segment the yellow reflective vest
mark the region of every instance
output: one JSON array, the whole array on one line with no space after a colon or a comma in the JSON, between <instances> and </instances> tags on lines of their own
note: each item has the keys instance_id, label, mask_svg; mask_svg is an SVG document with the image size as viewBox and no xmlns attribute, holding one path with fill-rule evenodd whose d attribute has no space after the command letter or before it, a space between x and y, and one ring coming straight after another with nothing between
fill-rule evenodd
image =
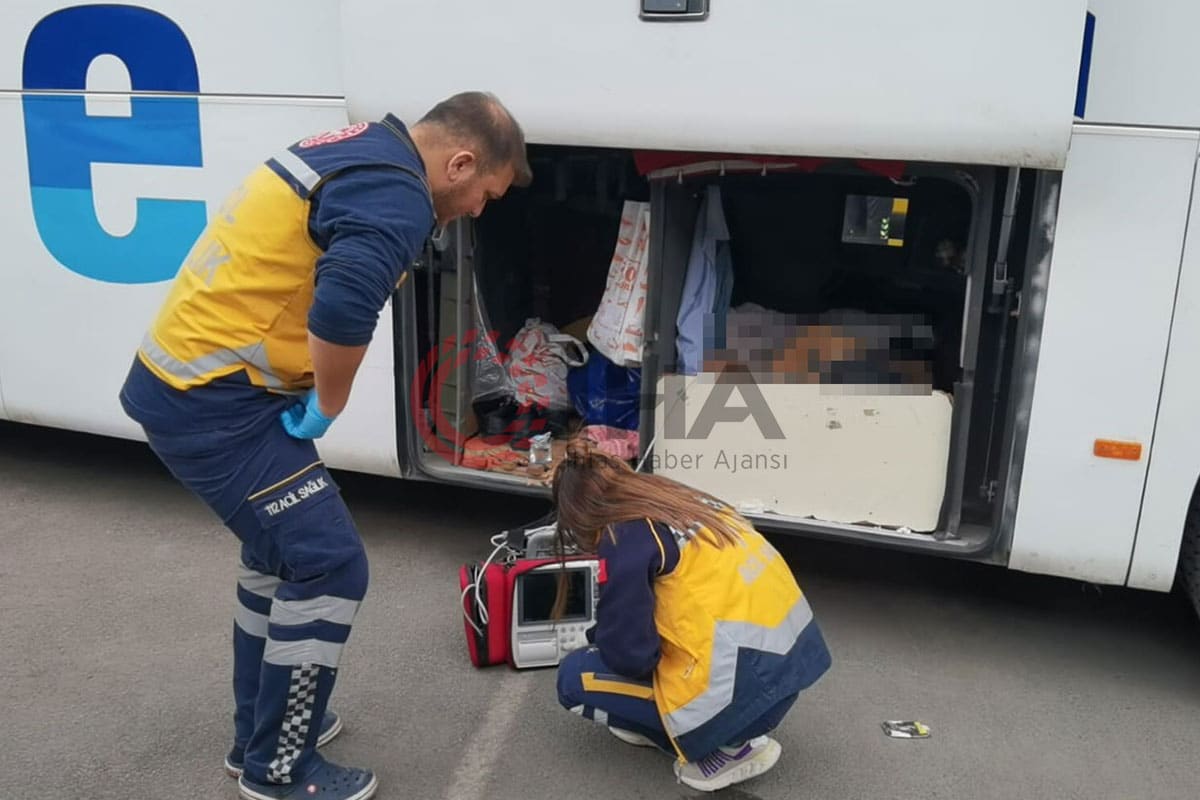
<instances>
[{"instance_id":1,"label":"yellow reflective vest","mask_svg":"<svg viewBox=\"0 0 1200 800\"><path fill-rule=\"evenodd\" d=\"M177 390L186 390L243 370L253 385L284 392L296 392L313 386L313 370L308 347L307 316L313 301L315 268L322 251L310 236L308 227L312 198L322 182L338 172L360 166L388 165L416 175L429 194L419 157L398 120L389 115L382 122L362 123L298 142L259 166L225 202L195 243L137 354L140 361L159 378Z\"/></svg>"},{"instance_id":2,"label":"yellow reflective vest","mask_svg":"<svg viewBox=\"0 0 1200 800\"><path fill-rule=\"evenodd\" d=\"M831 656L807 600L782 557L754 528L743 528L743 543L718 548L700 539L689 539L669 528L650 523L655 537L674 536L680 551L676 568L655 580L655 625L661 641L661 656L653 676L654 699L669 737L682 759L694 761L728 743L778 703L813 684L831 665Z\"/></svg>"}]
</instances>

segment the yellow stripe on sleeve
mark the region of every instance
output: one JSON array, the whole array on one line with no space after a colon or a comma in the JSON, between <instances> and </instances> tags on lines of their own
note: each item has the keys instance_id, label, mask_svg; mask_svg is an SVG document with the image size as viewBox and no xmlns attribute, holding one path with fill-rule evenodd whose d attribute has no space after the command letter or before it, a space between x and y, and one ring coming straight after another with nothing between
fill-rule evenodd
<instances>
[{"instance_id":1,"label":"yellow stripe on sleeve","mask_svg":"<svg viewBox=\"0 0 1200 800\"><path fill-rule=\"evenodd\" d=\"M652 521L647 518L646 520L660 550L660 566L657 573L661 575L665 567L665 549L660 536L657 531Z\"/></svg>"}]
</instances>

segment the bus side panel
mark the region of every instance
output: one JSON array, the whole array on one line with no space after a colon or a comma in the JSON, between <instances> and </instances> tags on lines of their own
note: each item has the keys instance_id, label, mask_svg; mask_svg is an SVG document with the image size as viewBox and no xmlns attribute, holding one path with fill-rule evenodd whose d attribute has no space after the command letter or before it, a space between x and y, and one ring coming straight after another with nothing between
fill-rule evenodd
<instances>
[{"instance_id":1,"label":"bus side panel","mask_svg":"<svg viewBox=\"0 0 1200 800\"><path fill-rule=\"evenodd\" d=\"M1200 27L1200 5L1192 0L1155 0L1151 3L1134 3L1127 0L1088 0L1088 7L1095 16L1094 42L1083 118L1086 122L1200 128L1200 83L1194 79L1200 68L1200 50L1196 46L1196 32Z\"/></svg>"},{"instance_id":2,"label":"bus side panel","mask_svg":"<svg viewBox=\"0 0 1200 800\"><path fill-rule=\"evenodd\" d=\"M371 343L355 377L348 404L329 431L317 444L321 457L332 467L395 477L402 475L398 457L398 424L408 422L397 418L396 398L398 393L393 327L394 310L390 302L382 311Z\"/></svg>"},{"instance_id":3,"label":"bus side panel","mask_svg":"<svg viewBox=\"0 0 1200 800\"><path fill-rule=\"evenodd\" d=\"M207 4L170 0L127 5L80 6L37 0L16 0L6 5L0 50L16 55L0 68L0 182L8 189L0 199L0 232L7 249L0 269L0 374L4 381L4 414L18 421L139 439L142 433L121 410L117 394L139 344L187 250L208 219L250 170L294 140L348 124L340 70L337 0L273 0L249 4L223 0ZM319 446L332 466L397 475L391 309L384 312L346 411Z\"/></svg>"},{"instance_id":4,"label":"bus side panel","mask_svg":"<svg viewBox=\"0 0 1200 800\"><path fill-rule=\"evenodd\" d=\"M1198 142L1196 132L1147 131L1077 127L1064 176L1026 450L1009 565L1016 569L1111 584L1125 583L1133 546L1160 390ZM1092 454L1096 439L1142 442L1144 455L1137 461L1103 459Z\"/></svg>"},{"instance_id":5,"label":"bus side panel","mask_svg":"<svg viewBox=\"0 0 1200 800\"><path fill-rule=\"evenodd\" d=\"M344 74L352 118L375 117L387 110L412 119L452 92L485 84L513 110L533 143L963 162L1061 168L1070 134L1086 18L1086 0L1009 0L1003 3L966 3L959 0L914 0L901 4L880 0L801 2L794 0L716 0L706 21L680 23L642 21L635 0L575 2L532 0L516 3L456 0L343 0ZM452 31L454 52L476 56L448 58L441 31ZM421 69L420 80L402 80L397 92L397 73Z\"/></svg>"},{"instance_id":6,"label":"bus side panel","mask_svg":"<svg viewBox=\"0 0 1200 800\"><path fill-rule=\"evenodd\" d=\"M1200 184L1194 184L1191 213L1175 305L1161 399L1149 464L1147 481L1128 584L1133 588L1168 591L1172 588L1177 566L1185 518L1200 472L1200 428L1197 411L1200 399L1200 297L1200 208L1196 192Z\"/></svg>"},{"instance_id":7,"label":"bus side panel","mask_svg":"<svg viewBox=\"0 0 1200 800\"><path fill-rule=\"evenodd\" d=\"M59 25L43 29L43 34L56 31L71 42L48 42L58 50L57 59L61 66L70 62L66 54L76 50L75 43L87 48L87 36L96 35L111 47L150 36L164 46L156 51L149 47L142 53L148 63L160 59L171 44L170 29L179 28L199 67L200 92L207 94L253 94L279 96L339 97L344 94L338 36L341 0L211 0L201 3L190 0L142 0L116 8L75 11L71 8L91 4L67 0L3 0L4 25L0 26L0 53L7 55L0 69L0 90L22 89L22 63L31 32L47 17L64 11ZM146 19L157 15L166 19L157 23Z\"/></svg>"},{"instance_id":8,"label":"bus side panel","mask_svg":"<svg viewBox=\"0 0 1200 800\"><path fill-rule=\"evenodd\" d=\"M0 419L9 419L9 418L4 401L3 390L3 375L0 373Z\"/></svg>"},{"instance_id":9,"label":"bus side panel","mask_svg":"<svg viewBox=\"0 0 1200 800\"><path fill-rule=\"evenodd\" d=\"M0 263L0 364L8 416L17 421L127 437L140 437L140 431L124 414L116 397L140 341L166 293L180 262L173 258L155 266L161 270L159 279L131 284L122 264L103 257L87 262L85 252L69 254L70 269L49 251L46 240L66 249L72 235L86 236L83 215L44 207L36 221L26 151L21 98L0 95L0 184L12 188L0 197L0 232L8 253ZM225 197L257 163L287 142L313 131L345 124L345 108L339 101L298 102L215 101L200 99L200 124L204 168L98 163L91 168L94 213L105 234L118 237L139 231L138 197L201 203L207 216L216 213ZM191 238L170 245L170 250L186 253ZM167 246L147 236L147 247Z\"/></svg>"}]
</instances>

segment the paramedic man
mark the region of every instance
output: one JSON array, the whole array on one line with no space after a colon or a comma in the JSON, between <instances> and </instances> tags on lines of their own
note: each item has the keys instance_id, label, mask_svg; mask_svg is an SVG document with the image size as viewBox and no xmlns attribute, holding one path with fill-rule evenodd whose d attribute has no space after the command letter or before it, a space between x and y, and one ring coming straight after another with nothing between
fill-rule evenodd
<instances>
[{"instance_id":1,"label":"paramedic man","mask_svg":"<svg viewBox=\"0 0 1200 800\"><path fill-rule=\"evenodd\" d=\"M377 782L371 771L341 767L324 760L314 749L340 731L341 721L326 709L343 647L368 583L368 561L351 517L314 445L342 412L381 310L434 230L465 214L479 215L487 202L531 181L522 129L494 95L469 91L441 102L409 129L394 116L311 137L279 151L253 171L215 214L194 246L134 359L120 396L125 411L141 425L153 450L176 478L201 498L242 542L233 637L234 744L224 763L245 799L301 797L311 800L362 800L373 795Z\"/></svg>"}]
</instances>

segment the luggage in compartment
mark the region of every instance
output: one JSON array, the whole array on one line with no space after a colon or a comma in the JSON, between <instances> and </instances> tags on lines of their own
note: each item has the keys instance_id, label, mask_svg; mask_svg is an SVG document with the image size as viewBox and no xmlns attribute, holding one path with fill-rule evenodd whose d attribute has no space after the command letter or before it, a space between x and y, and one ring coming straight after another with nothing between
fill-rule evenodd
<instances>
[{"instance_id":1,"label":"luggage in compartment","mask_svg":"<svg viewBox=\"0 0 1200 800\"><path fill-rule=\"evenodd\" d=\"M553 429L552 463L561 460L564 437L581 434L636 466L649 447L645 469L731 501L746 512L836 524L876 526L926 535L947 524L952 442L962 435L955 406L971 407L969 391L952 398L962 385L968 270L964 259L972 216L972 195L942 177L910 181L901 165L867 164L854 171L801 159L767 171L721 160L709 172L647 179L643 165L632 175L629 154L553 148L543 151L548 180L502 201L475 225L472 273L479 277L475 293L477 326L500 332L503 391L491 392L482 377L493 353L474 366L474 430L460 466L541 482L549 477L529 451L531 434ZM506 363L509 342L531 332L530 365ZM567 354L550 345L573 344Z\"/></svg>"},{"instance_id":2,"label":"luggage in compartment","mask_svg":"<svg viewBox=\"0 0 1200 800\"><path fill-rule=\"evenodd\" d=\"M540 148L535 159L541 180L492 204L487 215L472 223L470 274L473 280L471 320L479 334L469 338L467 403L475 426L466 436L456 466L545 483L550 473L532 451L541 438L550 433L550 466L561 460L567 437L582 433L604 451L632 461L638 454L642 338L646 307L647 259L650 219L645 184L637 179L628 153Z\"/></svg>"},{"instance_id":3,"label":"luggage in compartment","mask_svg":"<svg viewBox=\"0 0 1200 800\"><path fill-rule=\"evenodd\" d=\"M896 185L888 177L820 175L718 177L663 189L667 203L676 203L668 269L680 300L663 303L675 345L656 380L655 439L649 465L654 472L724 498L744 511L838 524L874 526L930 534L941 527L950 465L954 404L950 391L958 372L966 280L960 265L936 258L943 242L966 242L970 201L950 184ZM860 216L872 236L861 233Z\"/></svg>"}]
</instances>

